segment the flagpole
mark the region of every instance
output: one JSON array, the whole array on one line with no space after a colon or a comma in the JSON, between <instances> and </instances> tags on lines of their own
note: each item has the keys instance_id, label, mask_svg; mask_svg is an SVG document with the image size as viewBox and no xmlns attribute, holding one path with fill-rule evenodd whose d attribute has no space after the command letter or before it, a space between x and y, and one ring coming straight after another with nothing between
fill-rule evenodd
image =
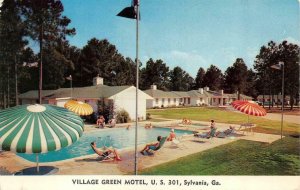
<instances>
[{"instance_id":1,"label":"flagpole","mask_svg":"<svg viewBox=\"0 0 300 190\"><path fill-rule=\"evenodd\" d=\"M73 93L72 84L72 75L70 75L70 80L71 92L71 100L72 98L72 91Z\"/></svg>"},{"instance_id":2,"label":"flagpole","mask_svg":"<svg viewBox=\"0 0 300 190\"><path fill-rule=\"evenodd\" d=\"M132 19L136 19L136 60L135 58L136 66L136 105L135 124L135 149L134 168L134 172L136 176L138 173L138 153L137 149L138 129L138 101L139 81L139 50L138 52L139 44L139 21L140 17L139 10L139 0L133 0L131 6L129 7L125 7L121 12L116 15L118 16Z\"/></svg>"},{"instance_id":3,"label":"flagpole","mask_svg":"<svg viewBox=\"0 0 300 190\"><path fill-rule=\"evenodd\" d=\"M39 81L39 91L38 95L39 99L39 104L42 104L42 87L43 75L42 77L43 71L42 73L43 69L42 67L43 65L42 61L43 55L42 53L43 51L42 47L43 48L42 42L43 44L43 25L41 25L40 38L40 73L39 78L40 76Z\"/></svg>"},{"instance_id":4,"label":"flagpole","mask_svg":"<svg viewBox=\"0 0 300 190\"><path fill-rule=\"evenodd\" d=\"M282 91L281 95L282 93L282 98L281 113L281 139L282 141L283 133L283 116L284 112L283 114L284 110L283 111L284 107L284 62L280 61L279 64L272 65L271 68L279 70L282 69Z\"/></svg>"},{"instance_id":5,"label":"flagpole","mask_svg":"<svg viewBox=\"0 0 300 190\"><path fill-rule=\"evenodd\" d=\"M139 80L139 66L138 57L139 37L139 0L137 0L136 9L136 119L135 136L135 165L134 172L135 170L135 175L138 175L138 167L137 169L138 163L138 159L137 161L138 155L137 147L138 129L138 98Z\"/></svg>"},{"instance_id":6,"label":"flagpole","mask_svg":"<svg viewBox=\"0 0 300 190\"><path fill-rule=\"evenodd\" d=\"M283 132L283 116L284 102L284 62L278 62L281 64L282 74L282 108L281 113L282 111L281 116L281 138L282 140Z\"/></svg>"}]
</instances>

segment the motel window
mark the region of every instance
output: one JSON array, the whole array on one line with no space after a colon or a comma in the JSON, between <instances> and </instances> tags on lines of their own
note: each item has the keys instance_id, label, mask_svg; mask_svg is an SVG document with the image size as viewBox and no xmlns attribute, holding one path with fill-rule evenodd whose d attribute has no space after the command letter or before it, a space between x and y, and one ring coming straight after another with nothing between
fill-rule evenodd
<instances>
[{"instance_id":1,"label":"motel window","mask_svg":"<svg viewBox=\"0 0 300 190\"><path fill-rule=\"evenodd\" d=\"M168 104L170 104L171 99L169 97L168 100Z\"/></svg>"},{"instance_id":2,"label":"motel window","mask_svg":"<svg viewBox=\"0 0 300 190\"><path fill-rule=\"evenodd\" d=\"M180 98L180 104L182 102L182 98Z\"/></svg>"},{"instance_id":3,"label":"motel window","mask_svg":"<svg viewBox=\"0 0 300 190\"><path fill-rule=\"evenodd\" d=\"M159 100L160 99L156 98L156 104L158 104Z\"/></svg>"},{"instance_id":4,"label":"motel window","mask_svg":"<svg viewBox=\"0 0 300 190\"><path fill-rule=\"evenodd\" d=\"M200 102L204 101L203 100L203 98L200 98Z\"/></svg>"},{"instance_id":5,"label":"motel window","mask_svg":"<svg viewBox=\"0 0 300 190\"><path fill-rule=\"evenodd\" d=\"M190 98L187 98L188 104L190 104Z\"/></svg>"},{"instance_id":6,"label":"motel window","mask_svg":"<svg viewBox=\"0 0 300 190\"><path fill-rule=\"evenodd\" d=\"M176 98L175 97L173 101L174 101L175 104L176 102Z\"/></svg>"},{"instance_id":7,"label":"motel window","mask_svg":"<svg viewBox=\"0 0 300 190\"><path fill-rule=\"evenodd\" d=\"M162 100L162 104L164 104L165 99L163 97Z\"/></svg>"}]
</instances>

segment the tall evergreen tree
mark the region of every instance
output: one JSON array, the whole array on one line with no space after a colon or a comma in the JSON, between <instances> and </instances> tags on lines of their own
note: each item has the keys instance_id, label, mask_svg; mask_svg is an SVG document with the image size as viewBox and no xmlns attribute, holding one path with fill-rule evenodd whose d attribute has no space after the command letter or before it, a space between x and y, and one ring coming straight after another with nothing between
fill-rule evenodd
<instances>
[{"instance_id":1,"label":"tall evergreen tree","mask_svg":"<svg viewBox=\"0 0 300 190\"><path fill-rule=\"evenodd\" d=\"M0 9L0 65L1 72L0 79L0 89L1 99L5 101L1 103L4 107L8 107L12 104L18 104L18 74L19 60L21 52L27 42L23 37L25 34L24 29L24 25L21 19L20 7L17 0L4 0L2 5Z\"/></svg>"},{"instance_id":2,"label":"tall evergreen tree","mask_svg":"<svg viewBox=\"0 0 300 190\"><path fill-rule=\"evenodd\" d=\"M204 82L205 70L201 67L200 67L197 73L197 75L195 80L196 88L199 88L204 87Z\"/></svg>"},{"instance_id":3,"label":"tall evergreen tree","mask_svg":"<svg viewBox=\"0 0 300 190\"><path fill-rule=\"evenodd\" d=\"M237 58L233 65L233 66L227 68L227 69L225 72L225 89L231 93L235 93L236 91L240 92L237 94L244 94L247 88L247 86L248 72L247 67L242 58Z\"/></svg>"},{"instance_id":4,"label":"tall evergreen tree","mask_svg":"<svg viewBox=\"0 0 300 190\"><path fill-rule=\"evenodd\" d=\"M285 94L290 95L291 101L291 109L293 109L294 99L298 99L299 85L299 69L300 49L298 45L290 43L286 41L281 42L280 44L276 44L275 42L271 41L266 46L262 46L259 53L256 57L254 68L257 72L258 81L263 82L263 89L268 89L269 93L265 94L276 94L281 93L281 88L282 74L277 70L271 68L272 65L277 64L281 61L284 62L284 67L285 75L284 79L285 89L284 88ZM257 89L261 91L261 89Z\"/></svg>"},{"instance_id":5,"label":"tall evergreen tree","mask_svg":"<svg viewBox=\"0 0 300 190\"><path fill-rule=\"evenodd\" d=\"M221 89L224 82L223 81L223 75L220 69L217 67L213 65L211 65L207 70L204 77L204 86L206 86L210 87L211 90L219 90Z\"/></svg>"},{"instance_id":6,"label":"tall evergreen tree","mask_svg":"<svg viewBox=\"0 0 300 190\"><path fill-rule=\"evenodd\" d=\"M79 60L77 67L80 71L80 80L81 86L87 86L92 85L92 79L98 75L103 78L104 78L105 84L110 85L114 85L118 84L117 79L120 75L117 76L117 71L124 70L120 64L125 64L130 71L128 72L133 72L131 69L132 62L128 59L125 60L121 54L119 54L117 49L114 45L110 44L108 40L104 39L105 40L100 40L93 38L88 41L87 45L83 47ZM126 82L121 82L121 84L128 83ZM81 77L84 76L84 78ZM73 79L76 80L78 79Z\"/></svg>"},{"instance_id":7,"label":"tall evergreen tree","mask_svg":"<svg viewBox=\"0 0 300 190\"><path fill-rule=\"evenodd\" d=\"M154 84L157 85L158 89L164 90L168 90L169 80L169 67L167 67L165 63L161 60L160 59L155 61L153 59L149 59L146 64L146 67L141 70L141 76L142 82L140 88L144 90L150 88L150 85Z\"/></svg>"},{"instance_id":8,"label":"tall evergreen tree","mask_svg":"<svg viewBox=\"0 0 300 190\"><path fill-rule=\"evenodd\" d=\"M75 35L75 28L68 28L69 23L70 25L71 20L62 14L64 10L62 2L59 0L24 0L20 1L22 9L22 17L24 21L28 35L31 39L39 42L40 49L39 60L39 64L41 68L44 61L45 80L43 81L45 84L45 88L52 89L58 88L63 84L64 80L64 75L62 70L66 69L70 63L66 57L67 53L68 41L66 40L66 36L71 35Z\"/></svg>"},{"instance_id":9,"label":"tall evergreen tree","mask_svg":"<svg viewBox=\"0 0 300 190\"><path fill-rule=\"evenodd\" d=\"M185 71L181 68L177 66L172 70L170 72L170 82L171 90L176 91L187 91L192 89L194 83L194 79Z\"/></svg>"},{"instance_id":10,"label":"tall evergreen tree","mask_svg":"<svg viewBox=\"0 0 300 190\"><path fill-rule=\"evenodd\" d=\"M251 69L250 68L247 72L246 88L245 89L244 93L249 96L256 98L257 98L258 94L259 95L257 90L256 87L256 78L257 80L256 73Z\"/></svg>"}]
</instances>

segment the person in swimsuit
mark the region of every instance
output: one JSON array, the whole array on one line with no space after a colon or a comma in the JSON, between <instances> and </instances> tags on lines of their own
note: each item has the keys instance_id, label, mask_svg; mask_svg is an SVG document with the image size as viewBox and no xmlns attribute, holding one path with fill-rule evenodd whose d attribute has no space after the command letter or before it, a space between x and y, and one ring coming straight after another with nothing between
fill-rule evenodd
<instances>
[{"instance_id":1,"label":"person in swimsuit","mask_svg":"<svg viewBox=\"0 0 300 190\"><path fill-rule=\"evenodd\" d=\"M106 157L107 156L111 154L113 154L115 159L115 160L120 161L121 161L120 155L119 154L116 149L112 149L108 148L104 150L103 150L99 148L98 149L95 142L92 142L91 145L96 153L100 156L102 156L102 155Z\"/></svg>"},{"instance_id":2,"label":"person in swimsuit","mask_svg":"<svg viewBox=\"0 0 300 190\"><path fill-rule=\"evenodd\" d=\"M172 128L170 132L169 137L168 136L167 141L173 141L176 137L176 135L173 128Z\"/></svg>"},{"instance_id":3,"label":"person in swimsuit","mask_svg":"<svg viewBox=\"0 0 300 190\"><path fill-rule=\"evenodd\" d=\"M147 152L150 150L156 150L160 144L160 142L162 138L163 137L159 136L157 138L157 142L155 142L148 144L139 152L142 152L140 153L144 155L144 151L148 151Z\"/></svg>"}]
</instances>

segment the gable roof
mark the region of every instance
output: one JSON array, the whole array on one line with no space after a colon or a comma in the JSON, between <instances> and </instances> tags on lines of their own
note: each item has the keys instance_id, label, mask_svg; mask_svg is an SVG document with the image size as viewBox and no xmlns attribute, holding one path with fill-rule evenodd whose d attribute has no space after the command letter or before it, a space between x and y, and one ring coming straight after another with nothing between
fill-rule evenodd
<instances>
[{"instance_id":1,"label":"gable roof","mask_svg":"<svg viewBox=\"0 0 300 190\"><path fill-rule=\"evenodd\" d=\"M204 90L202 95L198 90L192 90L187 92L190 96L191 97L212 97L212 95L208 92Z\"/></svg>"},{"instance_id":2,"label":"gable roof","mask_svg":"<svg viewBox=\"0 0 300 190\"><path fill-rule=\"evenodd\" d=\"M189 92L184 91L171 91L180 97L189 97L191 96L187 93Z\"/></svg>"},{"instance_id":3,"label":"gable roof","mask_svg":"<svg viewBox=\"0 0 300 190\"><path fill-rule=\"evenodd\" d=\"M150 96L154 98L180 98L180 96L173 92L159 90L149 89L144 91L142 92L144 92Z\"/></svg>"},{"instance_id":4,"label":"gable roof","mask_svg":"<svg viewBox=\"0 0 300 190\"><path fill-rule=\"evenodd\" d=\"M175 98L194 97L199 98L203 97L216 98L237 98L237 94L233 93L234 94L228 94L217 91L213 91L209 90L210 91L203 90L203 94L199 93L201 92L197 90L183 91L164 91L156 89L149 89L144 91L145 93L154 98ZM252 100L253 98L249 96L243 95L245 94L240 94L240 97L243 99L247 99Z\"/></svg>"},{"instance_id":5,"label":"gable roof","mask_svg":"<svg viewBox=\"0 0 300 190\"><path fill-rule=\"evenodd\" d=\"M38 99L38 90L32 90L27 92L26 92L19 95L18 98L23 99ZM46 97L50 96L56 92L56 90L43 90L42 93L42 97Z\"/></svg>"},{"instance_id":6,"label":"gable roof","mask_svg":"<svg viewBox=\"0 0 300 190\"><path fill-rule=\"evenodd\" d=\"M42 91L43 97L48 99L55 98L60 98L71 97L71 93L72 94L72 98L95 98L97 99L102 97L103 98L108 98L114 95L119 93L124 90L129 88L132 86L112 86L114 87L103 85L99 85L95 86L82 87L72 88L62 88L55 90L44 90ZM20 100L21 99L37 99L38 97L38 92L37 90L33 90L19 95Z\"/></svg>"}]
</instances>

